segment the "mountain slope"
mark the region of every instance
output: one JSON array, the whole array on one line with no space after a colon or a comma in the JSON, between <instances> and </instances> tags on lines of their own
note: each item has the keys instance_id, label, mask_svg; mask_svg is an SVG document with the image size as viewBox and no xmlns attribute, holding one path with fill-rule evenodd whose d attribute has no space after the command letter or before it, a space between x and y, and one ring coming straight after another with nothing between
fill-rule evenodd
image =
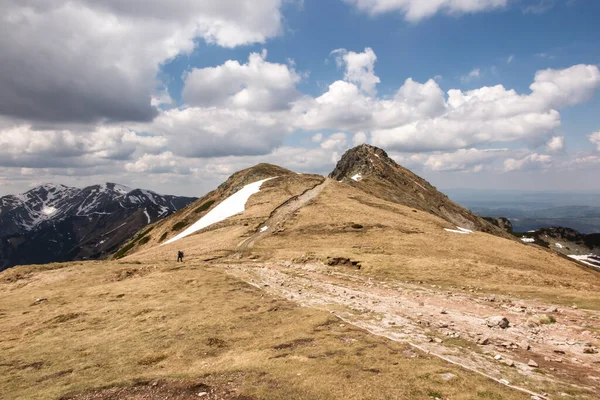
<instances>
[{"instance_id":1,"label":"mountain slope","mask_svg":"<svg viewBox=\"0 0 600 400\"><path fill-rule=\"evenodd\" d=\"M373 398L557 398L567 392L580 399L593 399L600 390L596 364L600 338L596 325L600 318L600 272L539 247L505 237L467 229L466 223L480 223L424 185L421 198L406 179L412 176L395 167L380 177L366 169L352 171L356 164L368 169L371 152L366 152L334 179L313 175L302 175L264 163L232 175L224 184L190 206L150 226L119 251L122 261L104 263L109 273L89 262L100 287L90 291L88 278L80 272L88 263L42 274L24 267L3 275L6 297L23 309L21 284L47 297L53 296L54 281L61 279L61 287L74 287L68 280L77 275L80 287L91 300L82 307L70 299L68 310L58 309L65 297L44 301L32 310L51 310L60 331L72 336L96 327L99 319L113 327L106 330L112 342L121 343L115 358L129 360L127 379L135 380L142 365L177 376L192 377L210 370L215 378L229 365L237 373L249 366L269 369L262 382L280 365L282 374L292 368L295 382L310 385L309 368L334 360L324 373L348 365L349 356L362 358L370 352L367 338L355 339L337 328L363 332L368 337L383 336L395 362L353 364L348 370L365 372L351 381L353 388L334 398L364 398L355 382L369 382ZM390 396L382 387L398 387L393 378L374 385L374 379L425 356L434 357L448 367L452 363L479 374L489 385L472 388L472 379L461 380L444 368L416 374L432 383L427 389ZM243 210L172 243L164 243L192 224L206 217L246 187L269 178L244 202ZM281 314L291 305L301 310L325 311L332 319L303 330L303 316ZM23 324L31 324L30 316L18 312L11 316L11 332L21 335ZM73 370L86 372L90 361L86 356L61 354L61 358L81 362ZM169 343L175 338L169 350L149 352L148 343ZM120 384L119 380L112 376L93 382L96 387ZM250 344L244 327L260 319ZM344 350L330 343L323 347L316 341L323 332ZM465 219L459 228L439 206ZM393 341L410 346L409 352L392 353ZM258 305L244 294L248 291L267 301ZM43 345L42 335L28 335L23 338ZM226 280L248 283L237 288L226 285ZM447 391L456 383L465 389L459 393ZM185 253L184 263L175 262L179 250ZM278 344L268 344L261 339L276 337ZM504 391L501 396L490 392L491 387ZM116 314L106 313L108 307L118 307ZM191 348L196 361L187 362ZM140 350L139 334L145 336Z\"/></svg>"},{"instance_id":2,"label":"mountain slope","mask_svg":"<svg viewBox=\"0 0 600 400\"><path fill-rule=\"evenodd\" d=\"M246 210L243 214L246 220L241 227L257 224L272 211L272 204L276 207L283 203L291 197L297 196L321 183L325 180L321 175L300 175L286 169L270 164L262 163L252 167L235 173L217 188L178 212L152 225L153 232L142 241L140 236L136 237L117 252L117 258L143 250L153 248L168 241L212 211L220 203L249 184L270 178L275 178L264 183L261 187L261 192L269 193L273 196L270 202L255 204L254 200L257 196L252 196L248 202L253 211ZM225 226L239 224L240 214L203 229L200 233L214 230Z\"/></svg>"},{"instance_id":3,"label":"mountain slope","mask_svg":"<svg viewBox=\"0 0 600 400\"><path fill-rule=\"evenodd\" d=\"M390 158L384 150L364 144L347 151L342 157L329 177L338 181L342 181L376 197L433 214L455 225L468 229L491 233L503 237L509 237L505 231L493 225L466 209L453 202L444 194L440 192L428 182L400 165Z\"/></svg>"},{"instance_id":4,"label":"mountain slope","mask_svg":"<svg viewBox=\"0 0 600 400\"><path fill-rule=\"evenodd\" d=\"M37 264L86 258L101 258L112 252L131 236L148 224L173 213L196 199L176 196L162 196L150 191L137 189L133 190L115 183L107 183L79 189L60 185L45 184L20 195L0 197L0 270L19 264Z\"/></svg>"},{"instance_id":5,"label":"mountain slope","mask_svg":"<svg viewBox=\"0 0 600 400\"><path fill-rule=\"evenodd\" d=\"M404 342L493 378L500 384L513 383L527 393L550 393L557 396L563 390L579 391L581 398L591 398L600 388L599 382L587 379L595 369L595 349L600 347L600 336L575 328L580 326L589 331L600 316L600 271L560 256L538 246L530 246L512 237L456 228L456 221L448 217L464 218L460 226L485 226L467 211L456 206L417 179L424 188L420 203L415 203L410 184L402 182L396 187L391 183L411 175L384 173L382 178L366 169L344 171L333 180L311 175L300 175L270 167L258 166L236 174L217 190L188 208L156 224L148 242L134 245L123 262L146 264L175 262L177 251L185 251L185 262L174 268L210 268L226 271L271 295L279 296L302 305L326 310L367 331ZM170 244L161 245L160 236L172 237L179 222L188 218L182 229L208 213L246 185L267 178L272 178L247 200L244 211ZM488 325L499 315L510 320L510 328L505 330ZM544 375L531 374L530 359L541 365ZM360 158L353 164L365 166L371 161ZM568 354L554 364L557 352ZM560 346L566 336L573 345ZM363 180L356 182L351 178L360 173ZM502 353L501 362L493 356ZM439 206L456 214L440 211ZM212 200L205 210L201 205ZM396 195L395 201L384 199ZM421 211L434 206L432 212ZM201 208L197 215L192 208ZM398 203L406 200L410 206Z\"/></svg>"}]
</instances>

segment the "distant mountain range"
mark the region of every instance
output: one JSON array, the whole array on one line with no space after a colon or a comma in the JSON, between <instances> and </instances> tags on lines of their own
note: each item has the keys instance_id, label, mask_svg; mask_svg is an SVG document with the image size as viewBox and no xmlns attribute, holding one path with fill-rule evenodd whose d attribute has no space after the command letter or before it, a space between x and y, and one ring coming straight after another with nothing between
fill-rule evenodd
<instances>
[{"instance_id":1,"label":"distant mountain range","mask_svg":"<svg viewBox=\"0 0 600 400\"><path fill-rule=\"evenodd\" d=\"M508 191L451 189L446 191L452 199L479 215L490 217L507 217L511 222L515 232L525 232L538 229L557 226L570 228L585 234L600 233L600 194L594 193L572 193Z\"/></svg>"},{"instance_id":2,"label":"distant mountain range","mask_svg":"<svg viewBox=\"0 0 600 400\"><path fill-rule=\"evenodd\" d=\"M147 225L169 215L193 202L195 198L160 195L151 191L139 189L133 189L113 183L106 183L81 189L62 185L47 184L34 188L23 194L5 196L0 198L0 271L15 265L102 258L112 253L134 234Z\"/></svg>"}]
</instances>

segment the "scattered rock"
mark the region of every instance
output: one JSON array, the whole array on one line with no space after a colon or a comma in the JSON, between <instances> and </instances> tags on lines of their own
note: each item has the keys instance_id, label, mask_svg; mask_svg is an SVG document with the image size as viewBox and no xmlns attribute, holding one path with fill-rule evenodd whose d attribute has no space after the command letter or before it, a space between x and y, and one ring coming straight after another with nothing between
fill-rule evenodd
<instances>
[{"instance_id":1,"label":"scattered rock","mask_svg":"<svg viewBox=\"0 0 600 400\"><path fill-rule=\"evenodd\" d=\"M441 314L448 314L447 310L446 309L442 309L441 312Z\"/></svg>"},{"instance_id":2,"label":"scattered rock","mask_svg":"<svg viewBox=\"0 0 600 400\"><path fill-rule=\"evenodd\" d=\"M40 304L39 303L48 301L48 299L46 298L37 298L35 301L36 304Z\"/></svg>"},{"instance_id":3,"label":"scattered rock","mask_svg":"<svg viewBox=\"0 0 600 400\"><path fill-rule=\"evenodd\" d=\"M556 313L558 312L558 308L553 306L554 307L549 307L546 311L546 312L551 313Z\"/></svg>"},{"instance_id":4,"label":"scattered rock","mask_svg":"<svg viewBox=\"0 0 600 400\"><path fill-rule=\"evenodd\" d=\"M583 353L586 354L597 354L598 352L599 351L592 347L586 347L583 349Z\"/></svg>"},{"instance_id":5,"label":"scattered rock","mask_svg":"<svg viewBox=\"0 0 600 400\"><path fill-rule=\"evenodd\" d=\"M450 373L444 373L439 376L445 381L449 381L457 377L455 376L457 375Z\"/></svg>"},{"instance_id":6,"label":"scattered rock","mask_svg":"<svg viewBox=\"0 0 600 400\"><path fill-rule=\"evenodd\" d=\"M502 356L498 354L499 355L497 355L493 358L496 360L501 360L502 358Z\"/></svg>"},{"instance_id":7,"label":"scattered rock","mask_svg":"<svg viewBox=\"0 0 600 400\"><path fill-rule=\"evenodd\" d=\"M482 337L477 339L477 344L484 345L488 345L490 342L490 338L488 337Z\"/></svg>"},{"instance_id":8,"label":"scattered rock","mask_svg":"<svg viewBox=\"0 0 600 400\"><path fill-rule=\"evenodd\" d=\"M524 350L530 350L531 348L531 347L527 341L522 341L519 345L520 348Z\"/></svg>"},{"instance_id":9,"label":"scattered rock","mask_svg":"<svg viewBox=\"0 0 600 400\"><path fill-rule=\"evenodd\" d=\"M200 392L196 395L199 397L204 397L208 395L208 392Z\"/></svg>"},{"instance_id":10,"label":"scattered rock","mask_svg":"<svg viewBox=\"0 0 600 400\"><path fill-rule=\"evenodd\" d=\"M444 341L443 340L439 338L435 338L435 340L434 338L435 342L440 344Z\"/></svg>"},{"instance_id":11,"label":"scattered rock","mask_svg":"<svg viewBox=\"0 0 600 400\"><path fill-rule=\"evenodd\" d=\"M533 360L531 358L528 362L528 366L535 368L539 367L538 363L537 363Z\"/></svg>"},{"instance_id":12,"label":"scattered rock","mask_svg":"<svg viewBox=\"0 0 600 400\"><path fill-rule=\"evenodd\" d=\"M506 318L502 316L492 316L494 317L489 317L486 321L487 326L492 328L493 327L498 327L502 329L505 329L509 327L509 320Z\"/></svg>"},{"instance_id":13,"label":"scattered rock","mask_svg":"<svg viewBox=\"0 0 600 400\"><path fill-rule=\"evenodd\" d=\"M564 355L565 353L565 351L557 349L553 351L555 352L553 353Z\"/></svg>"}]
</instances>

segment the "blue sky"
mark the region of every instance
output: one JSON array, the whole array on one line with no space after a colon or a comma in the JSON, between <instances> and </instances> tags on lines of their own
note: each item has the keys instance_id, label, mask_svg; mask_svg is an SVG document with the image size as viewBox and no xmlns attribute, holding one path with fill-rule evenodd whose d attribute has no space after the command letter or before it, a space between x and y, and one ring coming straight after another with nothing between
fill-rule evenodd
<instances>
[{"instance_id":1,"label":"blue sky","mask_svg":"<svg viewBox=\"0 0 600 400\"><path fill-rule=\"evenodd\" d=\"M203 195L236 170L267 160L301 172L328 173L346 149L365 141L383 148L397 161L441 187L600 191L600 180L594 179L600 168L600 70L600 2L589 0L477 0L429 2L410 0L223 0L219 2L149 0L142 9L134 1L92 0L56 1L50 6L29 0L3 6L0 46L6 65L0 69L0 83L6 88L0 106L0 195L20 191L47 181L81 186L109 180L163 192L191 195Z\"/></svg>"}]
</instances>

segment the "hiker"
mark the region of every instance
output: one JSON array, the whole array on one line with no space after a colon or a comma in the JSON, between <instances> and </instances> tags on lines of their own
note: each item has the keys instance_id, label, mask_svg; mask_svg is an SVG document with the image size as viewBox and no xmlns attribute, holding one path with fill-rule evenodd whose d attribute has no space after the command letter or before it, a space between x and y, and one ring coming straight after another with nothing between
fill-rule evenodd
<instances>
[{"instance_id":1,"label":"hiker","mask_svg":"<svg viewBox=\"0 0 600 400\"><path fill-rule=\"evenodd\" d=\"M178 255L177 262L181 261L182 263L183 261L184 253L182 251L178 251Z\"/></svg>"}]
</instances>

